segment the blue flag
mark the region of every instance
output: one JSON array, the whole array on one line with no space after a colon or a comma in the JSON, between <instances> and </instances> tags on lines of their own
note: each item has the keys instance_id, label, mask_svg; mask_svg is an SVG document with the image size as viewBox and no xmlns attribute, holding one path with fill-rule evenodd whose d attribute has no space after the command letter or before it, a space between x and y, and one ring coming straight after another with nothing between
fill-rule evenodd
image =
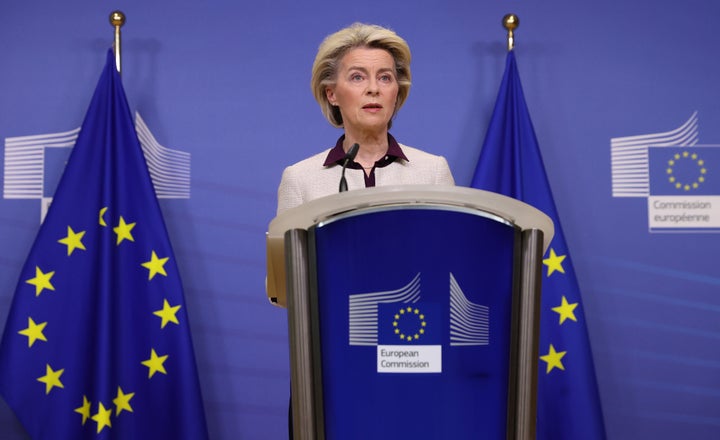
<instances>
[{"instance_id":1,"label":"blue flag","mask_svg":"<svg viewBox=\"0 0 720 440\"><path fill-rule=\"evenodd\" d=\"M539 353L538 412L537 439L600 439L605 437L602 414L579 288L554 203L532 124L525 101L513 51L507 54L506 67L493 113L472 182L472 187L495 192L523 201L541 210L554 221L555 235L543 260L543 272Z\"/></svg>"},{"instance_id":2,"label":"blue flag","mask_svg":"<svg viewBox=\"0 0 720 440\"><path fill-rule=\"evenodd\" d=\"M111 50L54 199L21 273L0 346L0 392L33 439L203 439L208 437L182 286L169 240Z\"/></svg>"}]
</instances>

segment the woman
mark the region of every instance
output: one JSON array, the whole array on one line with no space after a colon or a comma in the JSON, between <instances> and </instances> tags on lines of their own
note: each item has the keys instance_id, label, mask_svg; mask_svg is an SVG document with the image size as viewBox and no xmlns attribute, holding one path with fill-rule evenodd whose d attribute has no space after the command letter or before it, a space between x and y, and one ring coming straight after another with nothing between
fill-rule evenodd
<instances>
[{"instance_id":1,"label":"woman","mask_svg":"<svg viewBox=\"0 0 720 440\"><path fill-rule=\"evenodd\" d=\"M308 201L338 192L343 162L347 152L354 143L359 144L359 150L354 160L347 164L346 177L349 190L380 185L415 184L436 184L455 185L452 175L445 159L399 143L389 133L393 118L407 98L411 82L410 62L411 56L407 43L393 31L379 26L356 23L329 36L321 43L313 65L311 85L315 97L328 121L334 126L345 130L333 147L284 169L278 192L278 214ZM292 415L289 411L289 436L292 440Z\"/></svg>"},{"instance_id":2,"label":"woman","mask_svg":"<svg viewBox=\"0 0 720 440\"><path fill-rule=\"evenodd\" d=\"M331 124L345 131L333 147L284 169L278 192L277 214L311 200L336 193L341 176L342 164L347 152L354 143L360 144L355 160L348 163L346 174L349 189L398 184L455 184L446 159L398 143L389 132L393 118L407 98L411 82L410 62L411 56L407 43L393 31L379 26L356 23L327 37L320 46L313 65L311 87L324 115Z\"/></svg>"}]
</instances>

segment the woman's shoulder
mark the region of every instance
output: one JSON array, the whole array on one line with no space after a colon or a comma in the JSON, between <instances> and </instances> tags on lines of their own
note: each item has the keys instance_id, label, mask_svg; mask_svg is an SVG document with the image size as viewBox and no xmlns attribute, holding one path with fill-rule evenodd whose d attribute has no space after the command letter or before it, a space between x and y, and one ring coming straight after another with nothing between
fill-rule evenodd
<instances>
[{"instance_id":1,"label":"woman's shoulder","mask_svg":"<svg viewBox=\"0 0 720 440\"><path fill-rule=\"evenodd\" d=\"M411 164L414 160L418 161L419 160L430 161L445 160L442 156L434 154L418 148L402 144L399 144L403 152Z\"/></svg>"},{"instance_id":2,"label":"woman's shoulder","mask_svg":"<svg viewBox=\"0 0 720 440\"><path fill-rule=\"evenodd\" d=\"M324 163L330 150L329 148L321 152L301 160L287 167L286 170L296 171L304 171L316 169L324 169Z\"/></svg>"},{"instance_id":3,"label":"woman's shoulder","mask_svg":"<svg viewBox=\"0 0 720 440\"><path fill-rule=\"evenodd\" d=\"M443 156L430 153L420 149L400 144L400 146L408 161L402 163L403 167L408 171L413 170L411 179L413 183L448 184L454 186L454 179L447 161Z\"/></svg>"}]
</instances>

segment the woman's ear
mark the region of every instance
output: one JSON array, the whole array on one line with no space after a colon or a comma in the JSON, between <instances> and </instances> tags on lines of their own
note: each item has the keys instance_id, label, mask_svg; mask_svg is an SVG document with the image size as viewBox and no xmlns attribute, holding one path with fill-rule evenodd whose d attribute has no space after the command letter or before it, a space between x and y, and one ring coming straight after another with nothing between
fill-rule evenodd
<instances>
[{"instance_id":1,"label":"woman's ear","mask_svg":"<svg viewBox=\"0 0 720 440\"><path fill-rule=\"evenodd\" d=\"M333 106L337 106L336 98L335 97L334 88L330 86L327 86L325 90L326 96L329 103Z\"/></svg>"}]
</instances>

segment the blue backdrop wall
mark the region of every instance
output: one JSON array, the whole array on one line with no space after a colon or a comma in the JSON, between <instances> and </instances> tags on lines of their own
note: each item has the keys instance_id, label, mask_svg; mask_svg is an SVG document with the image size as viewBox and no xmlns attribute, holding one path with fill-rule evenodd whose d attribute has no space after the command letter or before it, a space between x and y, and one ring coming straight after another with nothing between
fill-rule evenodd
<instances>
[{"instance_id":1,"label":"blue backdrop wall","mask_svg":"<svg viewBox=\"0 0 720 440\"><path fill-rule=\"evenodd\" d=\"M391 26L410 43L413 54L414 86L391 131L400 141L447 157L459 185L469 185L503 71L505 56L505 32L500 23L506 12L518 13L521 23L516 35L516 54L527 100L581 289L609 438L720 438L720 235L708 229L650 230L648 191L626 191L626 169L613 159L624 141L651 142L645 138L617 139L671 132L689 120L692 144L720 145L720 59L717 55L720 3L714 0L609 0L591 3L566 0L489 2L432 0L341 2L325 0L252 2L175 0L107 2L68 0L59 2L0 2L0 134L5 150L15 137L65 132L80 126L113 37L107 16L116 8L128 16L123 31L123 81L133 112L137 110L160 145L191 154L190 194L160 201L182 275L211 437L215 439L281 439L286 433L289 374L286 312L269 305L264 292L265 262L264 233L275 212L276 190L283 167L333 144L340 132L326 123L309 91L310 68L322 37L357 20ZM2 166L5 192L0 204L0 322L4 326L20 270L40 224L41 200L8 197L8 170ZM0 438L27 438L11 411L0 399ZM707 173L720 173L720 164L707 163Z\"/></svg>"}]
</instances>

